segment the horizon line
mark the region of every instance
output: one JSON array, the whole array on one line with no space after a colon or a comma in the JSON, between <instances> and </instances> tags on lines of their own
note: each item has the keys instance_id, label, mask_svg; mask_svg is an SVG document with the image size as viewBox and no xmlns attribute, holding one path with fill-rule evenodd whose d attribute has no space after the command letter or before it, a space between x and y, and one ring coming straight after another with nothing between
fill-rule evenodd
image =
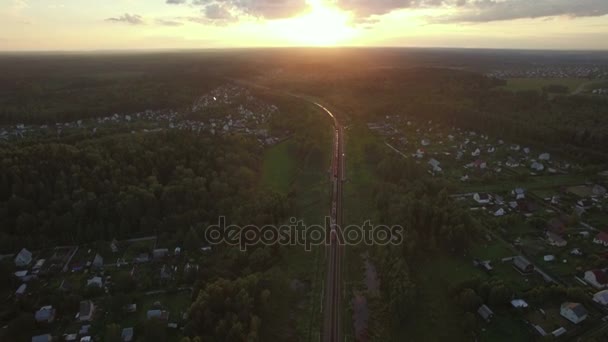
<instances>
[{"instance_id":1,"label":"horizon line","mask_svg":"<svg viewBox=\"0 0 608 342\"><path fill-rule=\"evenodd\" d=\"M28 49L20 50L0 50L0 55L32 54L82 54L105 53L144 53L167 52L181 52L247 50L277 50L300 49L334 50L345 49L366 49L370 50L391 49L407 49L430 50L461 50L502 51L518 51L541 52L587 52L591 53L604 52L608 52L608 49L573 48L569 49L555 48L541 48L537 49L533 48L493 47L465 47L443 46L377 46L343 45L335 46L295 45L293 46L250 46L234 47L174 48L134 48L70 49L44 50L33 50Z\"/></svg>"}]
</instances>

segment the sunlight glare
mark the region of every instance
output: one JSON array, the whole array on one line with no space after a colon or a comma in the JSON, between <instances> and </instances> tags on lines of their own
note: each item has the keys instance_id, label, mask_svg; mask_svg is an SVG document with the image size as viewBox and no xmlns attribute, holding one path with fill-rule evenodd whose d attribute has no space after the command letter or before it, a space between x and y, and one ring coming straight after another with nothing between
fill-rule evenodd
<instances>
[{"instance_id":1,"label":"sunlight glare","mask_svg":"<svg viewBox=\"0 0 608 342\"><path fill-rule=\"evenodd\" d=\"M292 43L315 46L330 46L345 42L347 40L354 37L356 33L356 29L350 26L351 15L327 4L326 0L308 0L310 7L310 11L297 17L284 20L276 21L273 26L277 33Z\"/></svg>"}]
</instances>

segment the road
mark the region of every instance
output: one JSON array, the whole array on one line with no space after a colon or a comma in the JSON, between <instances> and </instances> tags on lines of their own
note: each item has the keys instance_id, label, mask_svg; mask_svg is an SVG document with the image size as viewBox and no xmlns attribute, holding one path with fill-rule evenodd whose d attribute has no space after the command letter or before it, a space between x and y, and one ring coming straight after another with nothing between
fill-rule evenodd
<instances>
[{"instance_id":1,"label":"road","mask_svg":"<svg viewBox=\"0 0 608 342\"><path fill-rule=\"evenodd\" d=\"M344 151L343 128L340 124L335 116L326 108L320 104L315 102L316 105L325 111L333 119L335 131L334 135L331 179L332 189L332 193L330 215L331 228L330 235L330 241L327 251L327 276L325 290L325 298L323 328L323 341L328 342L333 342L342 341L341 303L342 299L342 278L341 280L343 247L339 243L334 230L342 225L342 186L344 179Z\"/></svg>"}]
</instances>

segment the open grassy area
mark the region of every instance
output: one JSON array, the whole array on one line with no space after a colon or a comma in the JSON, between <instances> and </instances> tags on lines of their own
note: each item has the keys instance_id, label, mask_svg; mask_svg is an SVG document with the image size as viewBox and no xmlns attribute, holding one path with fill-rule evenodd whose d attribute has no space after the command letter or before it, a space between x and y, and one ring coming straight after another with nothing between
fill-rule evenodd
<instances>
[{"instance_id":1,"label":"open grassy area","mask_svg":"<svg viewBox=\"0 0 608 342\"><path fill-rule=\"evenodd\" d=\"M291 143L290 139L269 148L265 151L262 172L262 184L282 193L287 193L296 175L297 165L296 160L289 154L289 150Z\"/></svg>"},{"instance_id":2,"label":"open grassy area","mask_svg":"<svg viewBox=\"0 0 608 342\"><path fill-rule=\"evenodd\" d=\"M508 90L517 91L538 90L540 91L544 87L551 85L562 85L568 87L569 92L573 92L582 84L589 81L587 79L581 78L511 78L507 80L507 84L504 88Z\"/></svg>"},{"instance_id":3,"label":"open grassy area","mask_svg":"<svg viewBox=\"0 0 608 342\"><path fill-rule=\"evenodd\" d=\"M272 324L267 326L273 329L263 329L261 335L264 340L289 340L314 341L320 339L319 333L322 321L321 308L325 270L325 246L313 247L312 251L305 251L303 246L287 246L282 249L283 260L277 266L277 274L271 290L273 294L272 307ZM293 153L294 141L288 140L271 147L265 151L261 185L279 192L292 195L294 207L291 215L307 224L321 224L330 209L330 191L331 185L328 172L330 166L332 145L331 134L320 134L318 138L324 158L319 164L297 158ZM293 296L284 288L297 283L304 287L304 291ZM328 120L327 132L333 131ZM325 113L319 110L320 121Z\"/></svg>"}]
</instances>

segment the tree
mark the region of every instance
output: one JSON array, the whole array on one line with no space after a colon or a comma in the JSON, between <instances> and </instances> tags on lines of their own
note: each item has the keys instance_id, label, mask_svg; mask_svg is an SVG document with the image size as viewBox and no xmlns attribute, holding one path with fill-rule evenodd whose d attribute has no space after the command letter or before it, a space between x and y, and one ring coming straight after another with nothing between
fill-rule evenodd
<instances>
[{"instance_id":1,"label":"tree","mask_svg":"<svg viewBox=\"0 0 608 342\"><path fill-rule=\"evenodd\" d=\"M104 336L104 341L107 342L121 342L122 340L121 333L122 333L120 325L113 323L108 325L107 324Z\"/></svg>"}]
</instances>

